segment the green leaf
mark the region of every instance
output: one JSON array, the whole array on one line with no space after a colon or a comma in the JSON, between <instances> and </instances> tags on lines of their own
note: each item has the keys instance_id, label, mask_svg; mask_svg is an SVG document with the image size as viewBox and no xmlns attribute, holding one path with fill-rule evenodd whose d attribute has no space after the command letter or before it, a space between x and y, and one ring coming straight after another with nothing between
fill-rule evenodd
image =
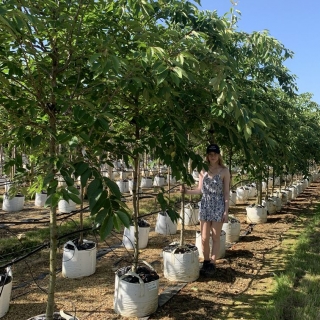
<instances>
[{"instance_id":1,"label":"green leaf","mask_svg":"<svg viewBox=\"0 0 320 320\"><path fill-rule=\"evenodd\" d=\"M85 187L89 178L92 176L92 172L91 169L88 168L85 172L82 173L81 178L80 177L82 187Z\"/></svg>"},{"instance_id":2,"label":"green leaf","mask_svg":"<svg viewBox=\"0 0 320 320\"><path fill-rule=\"evenodd\" d=\"M36 147L40 145L42 138L40 135L35 136L32 140L32 143L33 147Z\"/></svg>"},{"instance_id":3,"label":"green leaf","mask_svg":"<svg viewBox=\"0 0 320 320\"><path fill-rule=\"evenodd\" d=\"M69 133L63 133L57 136L57 141L59 141L59 143L63 144L67 142L71 139L71 134Z\"/></svg>"},{"instance_id":4,"label":"green leaf","mask_svg":"<svg viewBox=\"0 0 320 320\"><path fill-rule=\"evenodd\" d=\"M54 179L54 174L52 173L50 173L46 176L45 177L43 181L43 187L44 187L46 188L49 183Z\"/></svg>"},{"instance_id":5,"label":"green leaf","mask_svg":"<svg viewBox=\"0 0 320 320\"><path fill-rule=\"evenodd\" d=\"M117 74L119 72L120 64L119 60L116 56L112 55L110 55L110 57L112 61L113 68Z\"/></svg>"},{"instance_id":6,"label":"green leaf","mask_svg":"<svg viewBox=\"0 0 320 320\"><path fill-rule=\"evenodd\" d=\"M157 198L158 202L160 205L162 211L165 211L167 207L167 204L164 197L163 193L159 192L161 193L158 193Z\"/></svg>"},{"instance_id":7,"label":"green leaf","mask_svg":"<svg viewBox=\"0 0 320 320\"><path fill-rule=\"evenodd\" d=\"M179 67L174 67L173 70L178 76L180 78L184 77L183 76L183 70Z\"/></svg>"},{"instance_id":8,"label":"green leaf","mask_svg":"<svg viewBox=\"0 0 320 320\"><path fill-rule=\"evenodd\" d=\"M68 192L69 191L74 194L77 195L79 195L79 191L75 186L74 188L74 184L73 186L68 186L67 190L68 188Z\"/></svg>"},{"instance_id":9,"label":"green leaf","mask_svg":"<svg viewBox=\"0 0 320 320\"><path fill-rule=\"evenodd\" d=\"M125 227L129 228L130 226L131 221L131 217L125 212L118 210L116 213L116 214L119 218Z\"/></svg>"},{"instance_id":10,"label":"green leaf","mask_svg":"<svg viewBox=\"0 0 320 320\"><path fill-rule=\"evenodd\" d=\"M87 142L88 143L90 139L90 138L86 133L82 132L80 132L79 135L84 141L85 142Z\"/></svg>"},{"instance_id":11,"label":"green leaf","mask_svg":"<svg viewBox=\"0 0 320 320\"><path fill-rule=\"evenodd\" d=\"M158 75L156 75L156 77L157 85L161 84L166 78L169 72L168 70Z\"/></svg>"},{"instance_id":12,"label":"green leaf","mask_svg":"<svg viewBox=\"0 0 320 320\"><path fill-rule=\"evenodd\" d=\"M69 176L63 176L65 181L68 187L69 186L73 186L74 184L74 180Z\"/></svg>"},{"instance_id":13,"label":"green leaf","mask_svg":"<svg viewBox=\"0 0 320 320\"><path fill-rule=\"evenodd\" d=\"M87 191L87 195L90 202L90 198L94 198L98 196L97 195L101 193L103 189L102 183L101 179L97 178L93 179L88 186Z\"/></svg>"},{"instance_id":14,"label":"green leaf","mask_svg":"<svg viewBox=\"0 0 320 320\"><path fill-rule=\"evenodd\" d=\"M100 228L100 236L103 241L111 232L113 228L113 224L114 218L113 220L113 215L107 215L102 224Z\"/></svg>"},{"instance_id":15,"label":"green leaf","mask_svg":"<svg viewBox=\"0 0 320 320\"><path fill-rule=\"evenodd\" d=\"M108 131L109 129L109 122L105 120L106 119L100 117L100 118L97 119L99 126L104 130Z\"/></svg>"},{"instance_id":16,"label":"green leaf","mask_svg":"<svg viewBox=\"0 0 320 320\"><path fill-rule=\"evenodd\" d=\"M93 55L89 57L89 61L91 64L97 60L101 57L101 53L97 53L93 54Z\"/></svg>"},{"instance_id":17,"label":"green leaf","mask_svg":"<svg viewBox=\"0 0 320 320\"><path fill-rule=\"evenodd\" d=\"M45 207L57 207L58 205L58 201L59 203L60 198L59 194L55 193L49 196L48 197L45 203Z\"/></svg>"},{"instance_id":18,"label":"green leaf","mask_svg":"<svg viewBox=\"0 0 320 320\"><path fill-rule=\"evenodd\" d=\"M113 224L116 230L119 231L121 230L122 221L120 219L118 215L113 215Z\"/></svg>"},{"instance_id":19,"label":"green leaf","mask_svg":"<svg viewBox=\"0 0 320 320\"><path fill-rule=\"evenodd\" d=\"M121 193L117 184L113 181L106 177L104 177L104 181L105 180L108 187L113 195L117 197L116 198L120 200L121 198Z\"/></svg>"},{"instance_id":20,"label":"green leaf","mask_svg":"<svg viewBox=\"0 0 320 320\"><path fill-rule=\"evenodd\" d=\"M74 165L75 169L75 172L76 176L81 176L84 172L88 170L89 166L89 164L84 162L79 162Z\"/></svg>"},{"instance_id":21,"label":"green leaf","mask_svg":"<svg viewBox=\"0 0 320 320\"><path fill-rule=\"evenodd\" d=\"M102 207L108 207L107 200L108 199L107 197L108 195L106 190L104 190L95 197L93 197L89 198L89 203L91 214L91 215L95 215Z\"/></svg>"},{"instance_id":22,"label":"green leaf","mask_svg":"<svg viewBox=\"0 0 320 320\"><path fill-rule=\"evenodd\" d=\"M69 196L71 200L77 204L81 204L81 199L76 195L72 193L69 193Z\"/></svg>"},{"instance_id":23,"label":"green leaf","mask_svg":"<svg viewBox=\"0 0 320 320\"><path fill-rule=\"evenodd\" d=\"M174 83L178 86L180 85L180 79L176 74L171 72L170 75L171 78Z\"/></svg>"},{"instance_id":24,"label":"green leaf","mask_svg":"<svg viewBox=\"0 0 320 320\"><path fill-rule=\"evenodd\" d=\"M252 118L251 121L260 125L260 126L267 127L266 123L260 119L256 118Z\"/></svg>"}]
</instances>

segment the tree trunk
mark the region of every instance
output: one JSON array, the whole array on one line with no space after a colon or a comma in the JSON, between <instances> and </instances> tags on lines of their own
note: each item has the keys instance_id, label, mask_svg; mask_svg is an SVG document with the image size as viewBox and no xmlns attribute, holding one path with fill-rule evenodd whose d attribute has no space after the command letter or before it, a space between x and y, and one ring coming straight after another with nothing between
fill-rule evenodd
<instances>
[{"instance_id":1,"label":"tree trunk","mask_svg":"<svg viewBox=\"0 0 320 320\"><path fill-rule=\"evenodd\" d=\"M54 299L56 280L56 274L57 260L56 256L57 250L57 218L56 216L57 206L51 206L50 209L50 256L49 279L49 284L47 300L46 315L46 320L53 320L54 308L55 304ZM56 144L55 139L53 134L50 140L50 159L55 158L56 154ZM57 132L56 131L56 121L55 116L52 112L50 115L50 126L53 133ZM54 172L55 170L53 162L51 162L49 166L49 172Z\"/></svg>"},{"instance_id":2,"label":"tree trunk","mask_svg":"<svg viewBox=\"0 0 320 320\"><path fill-rule=\"evenodd\" d=\"M186 194L182 193L181 210L181 225L180 242L180 246L183 246L184 244L184 228L185 208L185 195ZM184 188L184 184L182 184L182 188Z\"/></svg>"}]
</instances>

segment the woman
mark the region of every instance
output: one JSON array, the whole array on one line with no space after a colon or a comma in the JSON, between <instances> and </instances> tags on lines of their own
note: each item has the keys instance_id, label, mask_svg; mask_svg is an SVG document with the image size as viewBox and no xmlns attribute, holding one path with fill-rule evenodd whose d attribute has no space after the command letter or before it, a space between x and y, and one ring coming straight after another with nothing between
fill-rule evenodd
<instances>
[{"instance_id":1,"label":"woman","mask_svg":"<svg viewBox=\"0 0 320 320\"><path fill-rule=\"evenodd\" d=\"M228 169L223 163L220 153L220 147L216 144L211 144L207 147L206 158L208 165L208 172L202 170L199 175L198 187L192 190L181 187L181 192L187 194L202 194L202 197L199 211L200 215L200 222L202 246L202 250L204 259L203 264L200 270L200 274L206 274L214 271L215 267L216 259L219 253L220 247L220 236L223 223L228 223L230 173ZM209 239L211 231L212 243L212 252L210 253Z\"/></svg>"}]
</instances>

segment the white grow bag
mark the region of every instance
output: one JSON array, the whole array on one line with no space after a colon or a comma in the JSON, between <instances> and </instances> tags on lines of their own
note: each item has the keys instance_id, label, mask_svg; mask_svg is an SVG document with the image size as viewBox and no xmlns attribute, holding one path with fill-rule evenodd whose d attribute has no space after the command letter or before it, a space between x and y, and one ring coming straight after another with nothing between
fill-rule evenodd
<instances>
[{"instance_id":1,"label":"white grow bag","mask_svg":"<svg viewBox=\"0 0 320 320\"><path fill-rule=\"evenodd\" d=\"M6 274L2 274L0 278L0 289L1 293L0 300L0 318L2 318L8 312L11 298L12 286L12 272L11 267L7 267L6 270Z\"/></svg>"},{"instance_id":2,"label":"white grow bag","mask_svg":"<svg viewBox=\"0 0 320 320\"><path fill-rule=\"evenodd\" d=\"M96 245L93 241L83 240L84 243L91 244L95 245L89 249L79 250L76 246L72 241L68 241L64 246L63 250L62 267L62 276L66 278L79 278L91 275L95 273L96 269L96 257L97 249Z\"/></svg>"},{"instance_id":3,"label":"white grow bag","mask_svg":"<svg viewBox=\"0 0 320 320\"><path fill-rule=\"evenodd\" d=\"M133 317L140 318L145 317L153 313L157 310L158 306L159 279L146 283L145 283L138 274L129 271L120 278L116 272L115 277L114 307L115 312L125 317ZM139 279L139 283L130 283L122 279L128 275L131 275Z\"/></svg>"},{"instance_id":4,"label":"white grow bag","mask_svg":"<svg viewBox=\"0 0 320 320\"><path fill-rule=\"evenodd\" d=\"M181 253L175 253L179 247L177 245L177 248L171 252L163 250L163 257L164 277L171 281L188 282L196 281L199 277L200 268L199 267L199 253L198 249L188 251Z\"/></svg>"}]
</instances>

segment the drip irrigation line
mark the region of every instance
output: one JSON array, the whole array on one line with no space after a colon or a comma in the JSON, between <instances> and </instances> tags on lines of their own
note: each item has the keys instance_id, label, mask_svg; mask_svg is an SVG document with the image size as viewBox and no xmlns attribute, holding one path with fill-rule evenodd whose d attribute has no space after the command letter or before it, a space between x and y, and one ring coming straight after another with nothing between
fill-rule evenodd
<instances>
[{"instance_id":1,"label":"drip irrigation line","mask_svg":"<svg viewBox=\"0 0 320 320\"><path fill-rule=\"evenodd\" d=\"M145 217L151 216L157 213L163 212L160 210L161 211L158 210L147 214L142 215L137 218L141 219L139 218L143 219Z\"/></svg>"},{"instance_id":2,"label":"drip irrigation line","mask_svg":"<svg viewBox=\"0 0 320 320\"><path fill-rule=\"evenodd\" d=\"M99 259L103 256L116 249L122 246L121 244L116 244L118 245L111 246L107 245L110 247L106 249L102 249L97 252L96 258ZM32 280L35 282L39 289L46 293L45 289L41 288L36 282L38 280L42 280L50 273L48 272L44 272L40 274L39 274L36 279L32 276ZM13 290L18 289L25 287L32 282L30 281L19 284L13 287ZM28 291L14 297L13 296L12 300L18 299L17 298L26 294L27 294L33 290L33 289ZM57 275L62 269L60 268L56 270Z\"/></svg>"},{"instance_id":3,"label":"drip irrigation line","mask_svg":"<svg viewBox=\"0 0 320 320\"><path fill-rule=\"evenodd\" d=\"M14 259L10 262L2 266L0 266L0 270L2 268L5 268L21 261L32 255L41 250L45 248L49 248L50 246L50 242L43 243L45 244L40 245L30 252L18 258ZM87 228L80 230L75 231L58 237L57 238L58 241L62 239L78 233L92 230L93 231L99 228L100 227L98 227L93 229L91 228Z\"/></svg>"},{"instance_id":4,"label":"drip irrigation line","mask_svg":"<svg viewBox=\"0 0 320 320\"><path fill-rule=\"evenodd\" d=\"M45 219L47 218L42 218L40 219L25 219L18 221L5 221L1 222L0 226L1 228L1 225L11 224L12 225L31 224L39 224L50 223L50 220L41 221L43 220L41 219ZM70 213L61 213L57 214L58 217L61 216L63 217L57 219L57 221L61 221L69 218L70 217L79 213L82 211L86 211L84 210L90 207L88 206L80 210L73 211ZM62 216L67 215L64 217Z\"/></svg>"}]
</instances>

